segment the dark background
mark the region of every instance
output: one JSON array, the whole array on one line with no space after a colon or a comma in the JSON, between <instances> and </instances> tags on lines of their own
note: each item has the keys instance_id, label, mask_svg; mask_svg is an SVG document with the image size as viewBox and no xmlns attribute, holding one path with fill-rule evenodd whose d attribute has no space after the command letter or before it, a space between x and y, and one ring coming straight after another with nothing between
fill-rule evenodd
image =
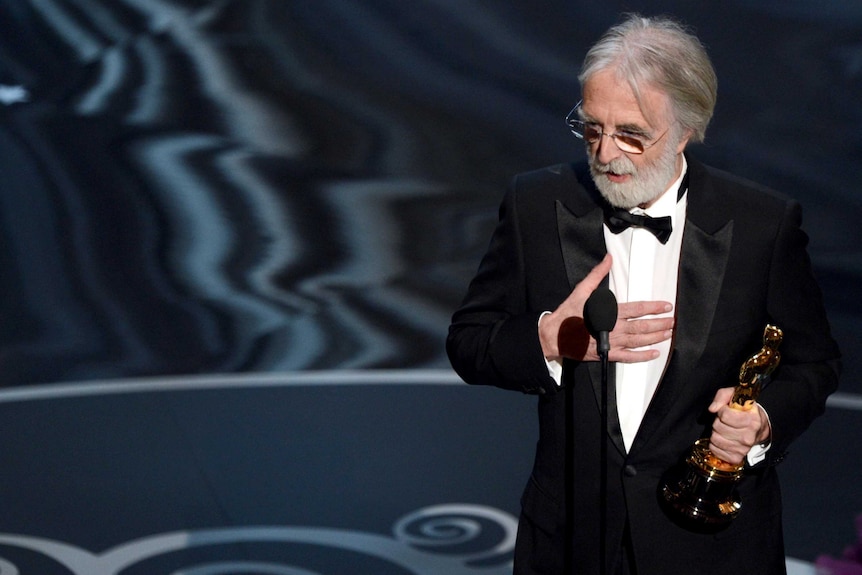
<instances>
[{"instance_id":1,"label":"dark background","mask_svg":"<svg viewBox=\"0 0 862 575\"><path fill-rule=\"evenodd\" d=\"M531 397L463 387L368 386L344 394L360 417L332 408L332 389L306 385L270 393L206 392L168 410L175 425L154 423L178 397L169 393L20 401L9 393L141 378L246 377L326 371L383 371L421 378L449 370L442 345L448 323L487 244L502 193L514 173L584 156L562 119L579 97L576 75L586 48L625 11L673 14L693 27L712 55L719 78L719 103L705 143L690 149L701 160L778 189L803 203L813 262L846 363L840 394L783 465L789 555L810 561L854 541L852 518L862 511L859 340L862 226L862 4L855 1L762 0L613 2L426 0L163 0L9 0L0 6L0 375L7 395L2 406L8 480L0 489L6 502L39 501L54 511L3 510L0 531L39 534L88 546L132 536L97 532L99 514L125 507L129 494L151 489L161 494L166 517L151 506L132 534L214 524L343 522L357 528L378 528L421 504L381 478L424 470L424 504L476 500L517 514L517 495L528 471L534 434ZM302 505L262 506L260 491L237 490L237 468L267 477L304 477L283 496ZM372 445L398 440L411 458L391 447L351 460L364 443L346 442L367 419L393 426L366 436ZM308 493L333 493L328 478L359 472L367 501L351 490L342 495L343 507ZM163 464L152 467L133 457L124 468L123 445L144 444ZM111 468L136 477L127 489L81 493L110 479ZM240 459L216 468L209 455L185 459L208 442ZM180 491L168 489L165 469L178 460L191 467ZM110 448L114 464L79 466L75 476L53 475L54 466L103 458ZM304 438L311 461L281 450L285 436ZM204 477L213 490L196 504L179 505ZM257 422L262 409L280 425L238 423L220 409ZM314 444L318 427L345 431ZM87 508L90 530L68 520ZM224 512L229 493L246 512ZM241 430L219 438L208 426ZM442 475L430 488L428 465Z\"/></svg>"}]
</instances>

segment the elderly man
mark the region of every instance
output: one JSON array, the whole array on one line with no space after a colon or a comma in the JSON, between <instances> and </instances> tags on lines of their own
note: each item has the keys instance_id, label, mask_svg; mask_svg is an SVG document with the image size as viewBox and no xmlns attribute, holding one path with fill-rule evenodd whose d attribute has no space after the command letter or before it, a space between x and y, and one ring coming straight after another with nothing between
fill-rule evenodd
<instances>
[{"instance_id":1,"label":"elderly man","mask_svg":"<svg viewBox=\"0 0 862 575\"><path fill-rule=\"evenodd\" d=\"M837 388L840 353L831 335L819 290L811 271L797 202L701 164L684 152L688 143L702 140L714 108L717 82L711 62L698 39L672 20L632 16L608 31L588 53L581 72L582 100L566 118L572 131L586 143L588 165L560 165L517 176L500 209L500 218L488 250L451 325L446 347L453 366L465 381L538 394L539 438L533 471L524 492L514 561L516 574L636 573L644 575L731 573L772 574L785 572L778 479L775 467L791 443L824 409L826 397ZM744 506L736 518L718 531L681 521L661 503L662 476L680 461L699 437L708 438L712 453L725 462L746 465L737 487ZM752 410L728 407L741 363L758 350L768 322L784 330L780 364ZM602 372L595 344L581 321L586 299L599 287L609 287L618 302L618 318L609 336L608 411L601 413Z\"/></svg>"}]
</instances>

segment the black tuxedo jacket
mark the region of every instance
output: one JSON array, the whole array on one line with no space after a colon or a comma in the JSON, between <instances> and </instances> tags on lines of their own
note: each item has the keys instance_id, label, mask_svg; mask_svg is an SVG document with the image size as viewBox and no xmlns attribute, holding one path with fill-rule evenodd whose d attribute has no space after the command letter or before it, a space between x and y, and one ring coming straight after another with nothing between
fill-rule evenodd
<instances>
[{"instance_id":1,"label":"black tuxedo jacket","mask_svg":"<svg viewBox=\"0 0 862 575\"><path fill-rule=\"evenodd\" d=\"M840 368L838 347L831 337L820 294L810 267L798 203L703 165L687 156L689 169L688 205L681 252L674 340L668 366L628 454L624 449L614 404L612 378L608 427L602 431L599 407L601 371L599 362L565 361L561 387L550 378L539 343L537 325L541 312L554 310L606 252L602 228L602 201L585 167L560 165L516 177L500 208L500 218L488 250L451 325L446 347L453 367L465 381L538 394L539 438L533 471L524 492L515 563L515 573L598 573L601 512L599 456L602 441L607 442L608 459L606 561L612 567L627 525L639 574L784 573L780 494L775 468L790 444L824 409L827 396L836 389ZM736 384L741 363L761 348L764 327L769 322L783 329L782 362L758 400L770 416L774 436L766 461L748 469L739 487L743 508L730 526L714 534L678 526L661 508L658 494L662 475L682 459L696 439L709 434L713 417L706 410L718 388Z\"/></svg>"}]
</instances>

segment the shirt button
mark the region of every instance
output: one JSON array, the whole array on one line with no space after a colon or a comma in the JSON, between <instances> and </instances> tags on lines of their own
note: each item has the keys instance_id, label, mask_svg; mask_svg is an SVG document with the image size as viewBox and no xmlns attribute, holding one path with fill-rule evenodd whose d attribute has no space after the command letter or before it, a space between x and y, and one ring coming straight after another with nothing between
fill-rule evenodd
<instances>
[{"instance_id":1,"label":"shirt button","mask_svg":"<svg viewBox=\"0 0 862 575\"><path fill-rule=\"evenodd\" d=\"M630 477L635 477L637 474L637 470L634 466L630 465L626 465L623 471L625 476Z\"/></svg>"}]
</instances>

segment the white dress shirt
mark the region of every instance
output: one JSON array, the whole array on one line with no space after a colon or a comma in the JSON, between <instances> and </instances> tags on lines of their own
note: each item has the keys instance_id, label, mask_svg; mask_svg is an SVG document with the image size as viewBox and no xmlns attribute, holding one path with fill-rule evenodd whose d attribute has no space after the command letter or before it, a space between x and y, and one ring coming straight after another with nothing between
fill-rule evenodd
<instances>
[{"instance_id":1,"label":"white dress shirt","mask_svg":"<svg viewBox=\"0 0 862 575\"><path fill-rule=\"evenodd\" d=\"M609 287L619 303L639 301L668 301L675 307L679 264L687 202L687 193L677 202L677 194L687 167L684 157L680 177L647 209L633 208L632 213L654 217L670 216L673 230L666 244L661 244L652 232L644 228L630 227L615 235L604 225L604 238L607 249L614 259L609 276ZM670 352L671 339L648 347L659 351L659 357L650 361L635 363L615 363L617 408L625 447L629 450L642 420L667 365ZM672 311L665 314L645 317L673 316Z\"/></svg>"}]
</instances>

